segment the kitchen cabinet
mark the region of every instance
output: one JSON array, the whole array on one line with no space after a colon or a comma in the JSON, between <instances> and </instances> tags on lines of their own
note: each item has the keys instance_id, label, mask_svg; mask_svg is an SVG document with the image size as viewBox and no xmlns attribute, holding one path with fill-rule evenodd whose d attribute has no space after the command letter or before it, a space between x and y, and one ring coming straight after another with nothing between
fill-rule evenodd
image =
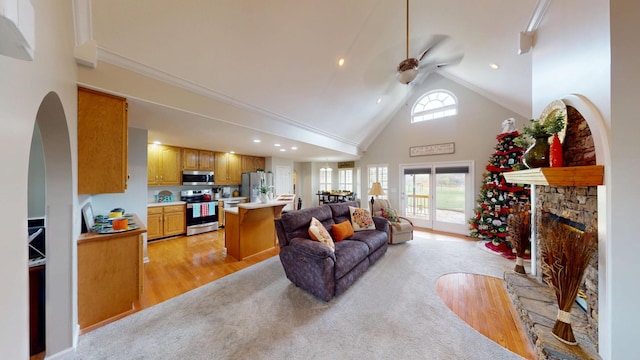
<instances>
[{"instance_id":1,"label":"kitchen cabinet","mask_svg":"<svg viewBox=\"0 0 640 360\"><path fill-rule=\"evenodd\" d=\"M215 170L214 181L216 185L236 185L241 184L241 159L240 155L228 153L215 152Z\"/></svg>"},{"instance_id":2,"label":"kitchen cabinet","mask_svg":"<svg viewBox=\"0 0 640 360\"><path fill-rule=\"evenodd\" d=\"M128 166L127 161L128 131L127 102L125 98L78 87L78 96L78 194L124 193L126 189Z\"/></svg>"},{"instance_id":3,"label":"kitchen cabinet","mask_svg":"<svg viewBox=\"0 0 640 360\"><path fill-rule=\"evenodd\" d=\"M77 242L78 250L78 321L81 331L85 332L136 311L133 303L138 300L143 290L143 239L142 235L146 230L136 216L133 217L139 228L134 230L110 234L84 233L80 235Z\"/></svg>"},{"instance_id":4,"label":"kitchen cabinet","mask_svg":"<svg viewBox=\"0 0 640 360\"><path fill-rule=\"evenodd\" d=\"M265 170L265 158L261 157L246 155L242 155L242 166L241 173L250 172L254 172L258 169Z\"/></svg>"},{"instance_id":5,"label":"kitchen cabinet","mask_svg":"<svg viewBox=\"0 0 640 360\"><path fill-rule=\"evenodd\" d=\"M261 169L265 170L265 164L266 162L264 157L254 157L254 162L256 171L258 170L256 169Z\"/></svg>"},{"instance_id":6,"label":"kitchen cabinet","mask_svg":"<svg viewBox=\"0 0 640 360\"><path fill-rule=\"evenodd\" d=\"M147 239L150 240L159 238L163 237L164 232L162 227L163 219L163 207L159 206L157 207L148 207L147 212Z\"/></svg>"},{"instance_id":7,"label":"kitchen cabinet","mask_svg":"<svg viewBox=\"0 0 640 360\"><path fill-rule=\"evenodd\" d=\"M219 201L218 204L218 224L219 228L224 228L225 224L224 217L225 217L224 208L224 203L223 201Z\"/></svg>"},{"instance_id":8,"label":"kitchen cabinet","mask_svg":"<svg viewBox=\"0 0 640 360\"><path fill-rule=\"evenodd\" d=\"M182 204L177 205L155 206L149 206L148 209L147 220L148 224L147 231L147 239L152 240L160 238L185 234L186 232L186 207Z\"/></svg>"},{"instance_id":9,"label":"kitchen cabinet","mask_svg":"<svg viewBox=\"0 0 640 360\"><path fill-rule=\"evenodd\" d=\"M172 146L153 144L148 144L148 185L181 185L181 148Z\"/></svg>"},{"instance_id":10,"label":"kitchen cabinet","mask_svg":"<svg viewBox=\"0 0 640 360\"><path fill-rule=\"evenodd\" d=\"M214 171L214 152L212 151L193 149L184 148L182 151L182 170L205 171Z\"/></svg>"}]
</instances>

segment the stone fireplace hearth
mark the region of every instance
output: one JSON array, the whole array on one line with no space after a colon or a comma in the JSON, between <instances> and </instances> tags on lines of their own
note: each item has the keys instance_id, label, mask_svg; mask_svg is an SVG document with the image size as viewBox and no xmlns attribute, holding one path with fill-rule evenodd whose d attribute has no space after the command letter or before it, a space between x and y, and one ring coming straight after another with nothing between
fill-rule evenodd
<instances>
[{"instance_id":1,"label":"stone fireplace hearth","mask_svg":"<svg viewBox=\"0 0 640 360\"><path fill-rule=\"evenodd\" d=\"M599 359L598 352L598 256L593 257L584 277L583 290L587 298L586 312L577 305L573 307L571 320L573 329L579 344L575 346L566 345L553 338L551 331L557 312L557 304L554 293L542 280L539 246L536 246L537 252L536 263L530 265L536 268L536 276L528 275L523 277L514 273L505 273L507 287L525 326L528 330L540 359ZM551 181L546 186L538 182L535 188L535 225L539 228L542 212L548 212L594 229L598 228L598 186L603 183L583 184L578 181L579 186L568 186L561 182L559 186ZM596 152L592 135L587 122L577 109L567 105L567 128L563 148L563 167L577 167L581 170L596 166ZM529 183L536 184L536 180ZM508 181L513 182L506 176Z\"/></svg>"}]
</instances>

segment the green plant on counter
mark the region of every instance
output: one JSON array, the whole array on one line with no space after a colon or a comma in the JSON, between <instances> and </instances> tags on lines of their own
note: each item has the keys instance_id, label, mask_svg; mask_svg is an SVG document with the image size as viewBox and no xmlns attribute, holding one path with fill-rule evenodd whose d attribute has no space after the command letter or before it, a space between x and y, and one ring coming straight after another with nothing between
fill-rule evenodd
<instances>
[{"instance_id":1,"label":"green plant on counter","mask_svg":"<svg viewBox=\"0 0 640 360\"><path fill-rule=\"evenodd\" d=\"M262 194L266 194L270 191L270 187L268 186L264 185L260 187L260 193Z\"/></svg>"}]
</instances>

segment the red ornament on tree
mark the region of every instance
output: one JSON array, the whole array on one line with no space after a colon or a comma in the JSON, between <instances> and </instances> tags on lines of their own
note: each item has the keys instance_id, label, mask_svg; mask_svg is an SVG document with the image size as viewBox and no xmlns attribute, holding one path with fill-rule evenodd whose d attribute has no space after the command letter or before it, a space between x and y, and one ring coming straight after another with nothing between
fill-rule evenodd
<instances>
[{"instance_id":1,"label":"red ornament on tree","mask_svg":"<svg viewBox=\"0 0 640 360\"><path fill-rule=\"evenodd\" d=\"M550 145L549 154L549 159L550 167L563 167L563 158L562 145L559 138L557 134L553 134L552 141Z\"/></svg>"}]
</instances>

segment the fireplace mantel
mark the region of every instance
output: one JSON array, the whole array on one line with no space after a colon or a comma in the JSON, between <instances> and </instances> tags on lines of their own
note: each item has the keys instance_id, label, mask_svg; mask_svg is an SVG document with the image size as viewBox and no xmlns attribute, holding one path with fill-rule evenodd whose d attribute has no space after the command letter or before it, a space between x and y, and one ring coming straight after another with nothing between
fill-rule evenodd
<instances>
[{"instance_id":1,"label":"fireplace mantel","mask_svg":"<svg viewBox=\"0 0 640 360\"><path fill-rule=\"evenodd\" d=\"M603 185L604 171L604 166L600 165L591 165L587 166L559 167L553 168L549 167L529 169L502 173L506 181L510 183L559 186L594 186Z\"/></svg>"}]
</instances>

